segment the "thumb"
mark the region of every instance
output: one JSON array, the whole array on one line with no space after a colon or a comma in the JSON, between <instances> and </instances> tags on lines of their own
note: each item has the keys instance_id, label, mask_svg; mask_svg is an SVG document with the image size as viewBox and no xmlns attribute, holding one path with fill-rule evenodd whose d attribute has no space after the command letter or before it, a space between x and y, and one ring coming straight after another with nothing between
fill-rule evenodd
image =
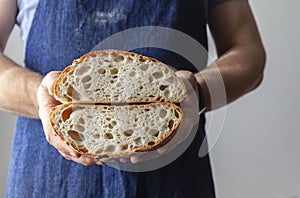
<instances>
[{"instance_id":1,"label":"thumb","mask_svg":"<svg viewBox=\"0 0 300 198\"><path fill-rule=\"evenodd\" d=\"M48 111L50 111L51 108L59 104L60 104L60 102L54 99L53 96L53 87L57 78L58 77L60 72L56 71L52 71L54 72L49 72L43 79L38 89L37 94L37 95L39 110L40 119L45 118L49 115L47 115Z\"/></svg>"},{"instance_id":2,"label":"thumb","mask_svg":"<svg viewBox=\"0 0 300 198\"><path fill-rule=\"evenodd\" d=\"M43 79L41 83L41 87L45 89L48 93L49 94L53 96L53 87L60 73L60 71L52 71L48 73Z\"/></svg>"}]
</instances>

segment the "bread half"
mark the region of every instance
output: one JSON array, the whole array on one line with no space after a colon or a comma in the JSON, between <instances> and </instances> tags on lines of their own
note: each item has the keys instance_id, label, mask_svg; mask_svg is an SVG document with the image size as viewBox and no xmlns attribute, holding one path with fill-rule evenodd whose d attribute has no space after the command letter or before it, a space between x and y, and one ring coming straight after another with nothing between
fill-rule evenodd
<instances>
[{"instance_id":1,"label":"bread half","mask_svg":"<svg viewBox=\"0 0 300 198\"><path fill-rule=\"evenodd\" d=\"M182 113L180 107L171 103L150 103L152 104L138 105L115 106L97 105L63 104L53 108L50 115L51 125L56 133L61 139L78 152L105 161L115 158L127 156L139 151L145 151L153 149L167 140L173 133L180 123L182 118Z\"/></svg>"},{"instance_id":2,"label":"bread half","mask_svg":"<svg viewBox=\"0 0 300 198\"><path fill-rule=\"evenodd\" d=\"M63 103L126 103L149 102L165 102L178 103L182 101L186 93L185 87L183 83L176 75L174 71L160 61L133 53L114 50L106 50L102 51L89 53L74 61L72 65L66 68L60 75L54 86L54 94L55 98Z\"/></svg>"},{"instance_id":3,"label":"bread half","mask_svg":"<svg viewBox=\"0 0 300 198\"><path fill-rule=\"evenodd\" d=\"M104 162L117 158L128 156L136 152L143 151L147 151L159 147L174 135L182 119L182 112L179 106L175 105L184 99L186 92L185 85L168 66L154 59L133 53L114 50L106 50L102 51L89 53L74 61L72 65L66 68L60 75L54 86L54 97L63 104L53 108L50 114L50 123L56 134L67 144L80 153L99 159Z\"/></svg>"}]
</instances>

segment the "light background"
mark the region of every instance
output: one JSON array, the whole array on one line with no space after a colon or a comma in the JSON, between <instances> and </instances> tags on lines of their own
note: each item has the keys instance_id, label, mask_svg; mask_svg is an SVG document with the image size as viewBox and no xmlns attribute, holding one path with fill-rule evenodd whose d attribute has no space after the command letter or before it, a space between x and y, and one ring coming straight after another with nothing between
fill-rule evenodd
<instances>
[{"instance_id":1,"label":"light background","mask_svg":"<svg viewBox=\"0 0 300 198\"><path fill-rule=\"evenodd\" d=\"M224 127L220 138L211 153L214 174L218 198L295 198L300 195L300 134L299 127L300 121L299 117L300 113L300 93L299 89L300 81L300 67L298 59L300 55L300 44L299 40L300 32L300 15L298 10L300 6L300 0L279 1L253 0L250 2L254 11L267 52L268 57L263 84L258 89L235 102L227 107L227 113ZM0 176L0 197L4 196L15 121L16 117L0 111L0 149L1 153ZM18 63L22 64L24 50L19 38L19 29L15 28L8 43L5 53ZM212 49L212 42L210 38L210 46Z\"/></svg>"}]
</instances>

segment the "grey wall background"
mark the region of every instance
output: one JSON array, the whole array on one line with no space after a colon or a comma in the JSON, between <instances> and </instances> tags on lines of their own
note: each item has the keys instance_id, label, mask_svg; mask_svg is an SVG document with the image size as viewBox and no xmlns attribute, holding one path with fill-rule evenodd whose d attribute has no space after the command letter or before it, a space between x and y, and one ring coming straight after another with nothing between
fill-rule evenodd
<instances>
[{"instance_id":1,"label":"grey wall background","mask_svg":"<svg viewBox=\"0 0 300 198\"><path fill-rule=\"evenodd\" d=\"M300 197L300 137L299 124L300 104L299 78L300 70L298 58L300 54L300 44L299 40L300 30L299 22L300 16L298 10L300 6L300 0L279 1L253 0L251 2L268 54L268 60L263 84L255 91L249 94L227 107L227 114L224 127L221 135L211 154L217 191L219 198L293 198ZM4 196L12 140L14 128L15 116L0 112L0 149L2 155L0 173L0 197ZM22 65L23 55L23 48L19 38L19 31L17 27L12 34L5 53ZM213 42L210 40L211 48Z\"/></svg>"}]
</instances>

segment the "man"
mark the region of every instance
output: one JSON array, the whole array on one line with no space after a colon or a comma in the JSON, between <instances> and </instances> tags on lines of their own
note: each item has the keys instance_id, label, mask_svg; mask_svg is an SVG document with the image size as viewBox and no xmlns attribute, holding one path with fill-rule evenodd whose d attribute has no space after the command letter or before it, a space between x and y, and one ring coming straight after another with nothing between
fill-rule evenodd
<instances>
[{"instance_id":1,"label":"man","mask_svg":"<svg viewBox=\"0 0 300 198\"><path fill-rule=\"evenodd\" d=\"M58 2L42 0L29 1L23 0L16 1L0 0L0 51L0 109L20 116L17 125L6 197L40 196L45 195L50 197L65 196L138 197L215 197L208 155L201 159L196 156L197 147L204 134L194 141L189 149L177 160L171 164L161 169L145 173L132 173L116 170L106 166L83 167L79 164L90 165L100 164L95 160L77 153L63 143L51 132L47 118L47 113L51 107L58 103L53 98L51 89L58 73L49 71L61 70L74 59L87 52L91 47L114 33L133 27L144 26L163 26L177 29L193 37L203 45L206 46L206 23L208 22L211 31L218 51L219 59L215 61L217 67L208 67L199 72L193 73L186 68L180 68L178 75L187 79L195 88L200 85L207 111L212 110L210 94L206 83L213 83L217 75L221 74L224 82L228 103L233 101L257 87L262 79L265 60L265 53L248 1L244 0L218 1L192 1L188 2L170 1L99 1L84 2L78 1L62 1ZM27 68L22 68L7 57L3 53L9 35L16 21L16 16L21 29L26 47L25 63ZM160 56L161 52L148 50L144 52L160 60L169 56ZM99 23L96 23L95 16L102 17ZM225 104L221 102L213 107L218 107ZM203 133L204 120L200 124ZM165 62L169 63L170 58L166 58ZM100 37L94 38L95 33ZM130 159L135 162L136 157ZM193 166L189 163L193 159ZM44 128L41 123L38 119L42 120Z\"/></svg>"}]
</instances>

